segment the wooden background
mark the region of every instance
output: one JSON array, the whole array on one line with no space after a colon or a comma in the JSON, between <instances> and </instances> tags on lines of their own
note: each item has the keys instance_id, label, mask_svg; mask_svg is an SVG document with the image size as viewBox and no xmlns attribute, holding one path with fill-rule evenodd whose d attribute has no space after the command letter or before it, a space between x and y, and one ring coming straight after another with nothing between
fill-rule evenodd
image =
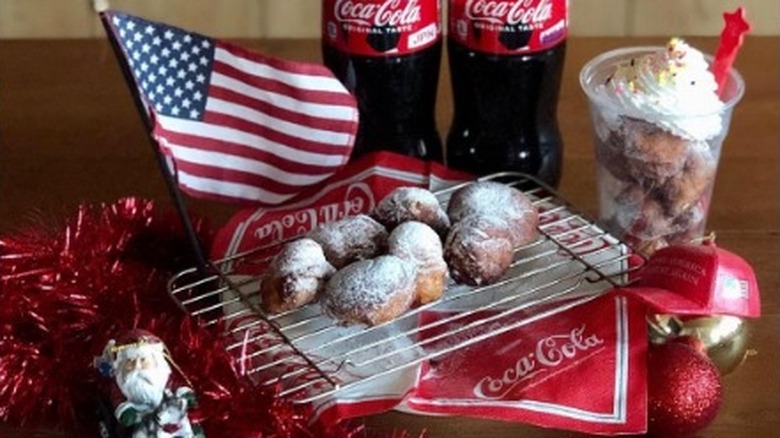
<instances>
[{"instance_id":1,"label":"wooden background","mask_svg":"<svg viewBox=\"0 0 780 438\"><path fill-rule=\"evenodd\" d=\"M104 34L93 9L107 6L152 20L161 21L212 36L223 37L319 38L320 0L0 0L0 38L102 38ZM574 35L654 35L663 36L718 35L722 26L722 13L743 5L753 26L755 35L780 35L780 2L776 0L570 0L571 30Z\"/></svg>"}]
</instances>

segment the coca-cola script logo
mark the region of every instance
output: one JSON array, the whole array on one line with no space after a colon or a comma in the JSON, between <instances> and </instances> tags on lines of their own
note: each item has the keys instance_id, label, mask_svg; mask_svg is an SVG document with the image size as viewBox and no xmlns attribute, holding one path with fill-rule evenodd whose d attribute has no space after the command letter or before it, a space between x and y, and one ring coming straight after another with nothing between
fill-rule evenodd
<instances>
[{"instance_id":1,"label":"coca-cola script logo","mask_svg":"<svg viewBox=\"0 0 780 438\"><path fill-rule=\"evenodd\" d=\"M604 340L600 338L595 334L585 335L586 326L584 325L578 328L573 329L568 333L548 336L538 341L533 351L527 353L519 357L512 365L496 376L487 376L481 379L472 391L477 398L493 400L503 399L516 387L540 373L562 366L567 363L575 361L587 352L593 352L604 344Z\"/></svg>"},{"instance_id":2,"label":"coca-cola script logo","mask_svg":"<svg viewBox=\"0 0 780 438\"><path fill-rule=\"evenodd\" d=\"M374 3L357 0L337 0L334 5L334 15L338 21L346 23L352 23L365 26L384 27L395 27L413 24L421 21L421 8L419 4L419 0L410 0L406 1L398 0L386 0L382 3Z\"/></svg>"},{"instance_id":3,"label":"coca-cola script logo","mask_svg":"<svg viewBox=\"0 0 780 438\"><path fill-rule=\"evenodd\" d=\"M580 219L576 217L566 220L569 215L564 215L554 211L541 211L541 227L545 232L560 244L576 254L582 256L591 254L614 245L605 238L603 232L595 227L588 226ZM566 251L562 249L560 253L566 256Z\"/></svg>"},{"instance_id":4,"label":"coca-cola script logo","mask_svg":"<svg viewBox=\"0 0 780 438\"><path fill-rule=\"evenodd\" d=\"M468 0L466 6L466 15L470 20L477 21L481 21L498 24L516 25L520 24L525 25L529 25L539 23L544 23L552 17L552 0Z\"/></svg>"},{"instance_id":5,"label":"coca-cola script logo","mask_svg":"<svg viewBox=\"0 0 780 438\"><path fill-rule=\"evenodd\" d=\"M256 245L261 246L282 241L292 236L296 236L308 232L321 224L331 222L369 211L375 206L375 199L370 187L366 183L358 182L349 185L345 193L343 201L292 211L265 223L254 231Z\"/></svg>"}]
</instances>

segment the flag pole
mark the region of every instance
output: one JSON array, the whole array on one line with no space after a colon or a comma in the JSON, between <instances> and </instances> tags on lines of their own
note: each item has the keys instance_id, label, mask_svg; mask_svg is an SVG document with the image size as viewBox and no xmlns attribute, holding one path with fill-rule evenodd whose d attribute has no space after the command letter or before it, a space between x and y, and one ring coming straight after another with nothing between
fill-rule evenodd
<instances>
[{"instance_id":1,"label":"flag pole","mask_svg":"<svg viewBox=\"0 0 780 438\"><path fill-rule=\"evenodd\" d=\"M157 141L152 134L153 126L147 113L145 104L137 91L138 87L127 63L124 59L124 55L118 41L116 39L106 14L101 12L99 16L122 72L124 78L130 89L133 100L143 122L159 168L162 174L169 194L182 223L188 241L195 257L198 271L204 277L209 271L209 265L191 220L188 214L183 198L164 156L161 152Z\"/></svg>"}]
</instances>

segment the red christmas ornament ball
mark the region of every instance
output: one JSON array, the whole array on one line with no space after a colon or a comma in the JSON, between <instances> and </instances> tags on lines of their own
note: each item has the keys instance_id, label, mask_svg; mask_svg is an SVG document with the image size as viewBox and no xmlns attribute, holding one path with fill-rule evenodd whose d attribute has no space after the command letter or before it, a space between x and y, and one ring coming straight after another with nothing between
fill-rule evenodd
<instances>
[{"instance_id":1,"label":"red christmas ornament ball","mask_svg":"<svg viewBox=\"0 0 780 438\"><path fill-rule=\"evenodd\" d=\"M660 345L651 345L648 357L648 405L649 415L648 434L652 436L665 437L680 437L692 434L704 428L712 422L718 413L722 398L721 377L714 363L707 357L687 343L671 341Z\"/></svg>"}]
</instances>

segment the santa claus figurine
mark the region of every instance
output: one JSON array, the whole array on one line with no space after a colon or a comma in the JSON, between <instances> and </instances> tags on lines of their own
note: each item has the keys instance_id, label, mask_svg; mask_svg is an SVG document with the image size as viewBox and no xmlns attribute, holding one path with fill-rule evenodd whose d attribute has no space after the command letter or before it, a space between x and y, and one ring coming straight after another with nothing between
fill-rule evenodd
<instances>
[{"instance_id":1,"label":"santa claus figurine","mask_svg":"<svg viewBox=\"0 0 780 438\"><path fill-rule=\"evenodd\" d=\"M133 330L120 340L110 340L106 346L100 364L102 371L114 376L118 388L121 394L113 414L121 425L132 429L132 438L188 438L204 436L200 427L191 424L186 411L195 404L195 395L192 389L186 386L172 387L171 382L171 360L164 343L156 336L144 330Z\"/></svg>"}]
</instances>

